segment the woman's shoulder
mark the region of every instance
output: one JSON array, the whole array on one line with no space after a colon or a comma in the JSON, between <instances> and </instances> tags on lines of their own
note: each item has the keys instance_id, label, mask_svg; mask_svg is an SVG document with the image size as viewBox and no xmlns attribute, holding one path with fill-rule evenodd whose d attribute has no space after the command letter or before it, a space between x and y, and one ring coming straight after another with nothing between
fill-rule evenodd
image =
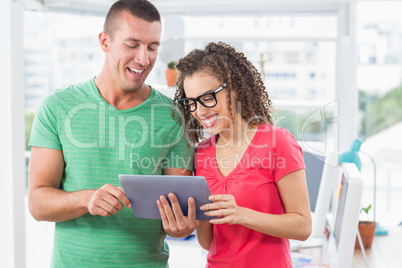
<instances>
[{"instance_id":1,"label":"woman's shoulder","mask_svg":"<svg viewBox=\"0 0 402 268\"><path fill-rule=\"evenodd\" d=\"M286 148L292 145L298 146L298 143L295 138L288 130L284 128L266 124L262 124L264 125L260 125L258 130L260 134L257 143L263 144L267 144L269 147L278 149L279 148Z\"/></svg>"},{"instance_id":2,"label":"woman's shoulder","mask_svg":"<svg viewBox=\"0 0 402 268\"><path fill-rule=\"evenodd\" d=\"M281 127L279 127L263 123L258 128L258 132L262 133L260 134L271 136L276 138L281 137L288 137L293 135L286 129Z\"/></svg>"}]
</instances>

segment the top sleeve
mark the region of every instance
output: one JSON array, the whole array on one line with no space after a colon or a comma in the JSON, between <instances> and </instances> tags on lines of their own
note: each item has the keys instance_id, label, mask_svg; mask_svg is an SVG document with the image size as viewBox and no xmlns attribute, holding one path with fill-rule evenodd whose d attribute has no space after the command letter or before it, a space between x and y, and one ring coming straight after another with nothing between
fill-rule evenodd
<instances>
[{"instance_id":1,"label":"top sleeve","mask_svg":"<svg viewBox=\"0 0 402 268\"><path fill-rule=\"evenodd\" d=\"M301 169L305 169L305 166L303 158L303 153L301 148L295 139L292 135L288 130L279 128L276 132L276 138L273 144L273 150L275 155L275 159L274 178L275 184L283 177L293 172Z\"/></svg>"},{"instance_id":2,"label":"top sleeve","mask_svg":"<svg viewBox=\"0 0 402 268\"><path fill-rule=\"evenodd\" d=\"M180 127L178 127L175 135L171 143L172 145L168 154L164 160L163 166L171 168L179 168L193 171L193 162L194 152L195 148L190 145L184 132Z\"/></svg>"},{"instance_id":3,"label":"top sleeve","mask_svg":"<svg viewBox=\"0 0 402 268\"><path fill-rule=\"evenodd\" d=\"M194 153L193 162L193 167L194 175L198 174L197 173L198 161L198 149L196 148Z\"/></svg>"},{"instance_id":4,"label":"top sleeve","mask_svg":"<svg viewBox=\"0 0 402 268\"><path fill-rule=\"evenodd\" d=\"M29 142L29 146L33 146L46 148L62 150L58 132L58 108L56 95L53 93L45 98L41 104L36 114L34 119L30 137Z\"/></svg>"}]
</instances>

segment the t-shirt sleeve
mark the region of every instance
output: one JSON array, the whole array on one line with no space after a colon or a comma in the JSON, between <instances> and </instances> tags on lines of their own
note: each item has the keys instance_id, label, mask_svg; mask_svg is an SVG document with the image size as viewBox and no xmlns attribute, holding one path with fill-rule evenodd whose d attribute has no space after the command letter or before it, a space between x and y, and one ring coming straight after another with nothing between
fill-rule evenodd
<instances>
[{"instance_id":1,"label":"t-shirt sleeve","mask_svg":"<svg viewBox=\"0 0 402 268\"><path fill-rule=\"evenodd\" d=\"M36 114L34 119L30 137L29 142L29 146L33 146L46 148L62 150L58 132L58 110L57 99L55 94L51 94L44 99L41 104Z\"/></svg>"},{"instance_id":2,"label":"t-shirt sleeve","mask_svg":"<svg viewBox=\"0 0 402 268\"><path fill-rule=\"evenodd\" d=\"M283 177L293 172L301 169L305 169L305 166L303 158L303 153L301 148L295 139L289 131L285 129L277 128L276 134L275 141L273 141L273 150L275 154L275 167L273 171L274 178L275 184Z\"/></svg>"},{"instance_id":3,"label":"t-shirt sleeve","mask_svg":"<svg viewBox=\"0 0 402 268\"><path fill-rule=\"evenodd\" d=\"M193 168L194 174L197 174L198 160L198 149L196 148L194 153L193 164Z\"/></svg>"},{"instance_id":4,"label":"t-shirt sleeve","mask_svg":"<svg viewBox=\"0 0 402 268\"><path fill-rule=\"evenodd\" d=\"M188 141L186 136L179 126L176 131L176 135L173 135L172 146L168 154L164 160L163 166L171 168L178 168L190 170L192 171L193 169L194 146L191 146Z\"/></svg>"}]
</instances>

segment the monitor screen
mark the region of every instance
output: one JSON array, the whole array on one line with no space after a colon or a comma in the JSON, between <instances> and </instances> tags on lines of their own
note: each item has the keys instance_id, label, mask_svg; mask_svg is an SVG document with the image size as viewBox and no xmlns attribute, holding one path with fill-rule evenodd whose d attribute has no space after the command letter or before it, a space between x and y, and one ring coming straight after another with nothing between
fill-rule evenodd
<instances>
[{"instance_id":1,"label":"monitor screen","mask_svg":"<svg viewBox=\"0 0 402 268\"><path fill-rule=\"evenodd\" d=\"M363 181L360 173L355 164L348 163L344 163L341 167L342 172L340 185L336 188L335 193L336 196L333 200L335 204L333 204L335 214L333 219L327 221L327 229L329 234L328 239L323 246L323 262L330 265L330 267L337 267L348 268L352 267L352 263L359 218L363 185Z\"/></svg>"},{"instance_id":2,"label":"monitor screen","mask_svg":"<svg viewBox=\"0 0 402 268\"><path fill-rule=\"evenodd\" d=\"M323 163L321 181L319 185L319 189L317 194L315 208L314 212L312 216L313 221L312 224L312 232L311 237L322 239L324 235L325 227L327 219L327 214L329 211L331 201L334 191L336 185L339 180L339 176L340 168L338 165L338 154L335 152L329 151L325 158L325 162ZM309 167L306 162L306 171L307 183L309 186L309 180L307 171ZM312 195L309 191L309 199ZM310 192L310 186L309 189Z\"/></svg>"},{"instance_id":3,"label":"monitor screen","mask_svg":"<svg viewBox=\"0 0 402 268\"><path fill-rule=\"evenodd\" d=\"M325 157L321 155L305 151L303 151L303 157L306 168L305 170L306 178L307 185L310 204L310 211L315 213L315 208L322 178L325 159Z\"/></svg>"},{"instance_id":4,"label":"monitor screen","mask_svg":"<svg viewBox=\"0 0 402 268\"><path fill-rule=\"evenodd\" d=\"M339 194L338 201L336 214L334 227L333 234L335 238L336 245L338 248L340 237L341 237L342 223L343 222L346 203L347 192L348 186L348 181L345 176L345 172L343 172Z\"/></svg>"}]
</instances>

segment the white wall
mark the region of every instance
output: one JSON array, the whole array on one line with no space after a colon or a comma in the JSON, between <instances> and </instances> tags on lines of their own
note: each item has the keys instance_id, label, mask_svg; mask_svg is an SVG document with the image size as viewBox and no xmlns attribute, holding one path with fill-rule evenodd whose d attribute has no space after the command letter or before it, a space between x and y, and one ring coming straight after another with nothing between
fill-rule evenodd
<instances>
[{"instance_id":1,"label":"white wall","mask_svg":"<svg viewBox=\"0 0 402 268\"><path fill-rule=\"evenodd\" d=\"M24 132L24 102L23 79L23 35L22 31L23 7L20 2L9 0L2 0L0 3L0 29L1 35L0 50L2 54L0 69L1 92L0 100L0 203L2 207L1 211L0 230L0 267L25 267L25 231L24 208L25 185Z\"/></svg>"}]
</instances>

